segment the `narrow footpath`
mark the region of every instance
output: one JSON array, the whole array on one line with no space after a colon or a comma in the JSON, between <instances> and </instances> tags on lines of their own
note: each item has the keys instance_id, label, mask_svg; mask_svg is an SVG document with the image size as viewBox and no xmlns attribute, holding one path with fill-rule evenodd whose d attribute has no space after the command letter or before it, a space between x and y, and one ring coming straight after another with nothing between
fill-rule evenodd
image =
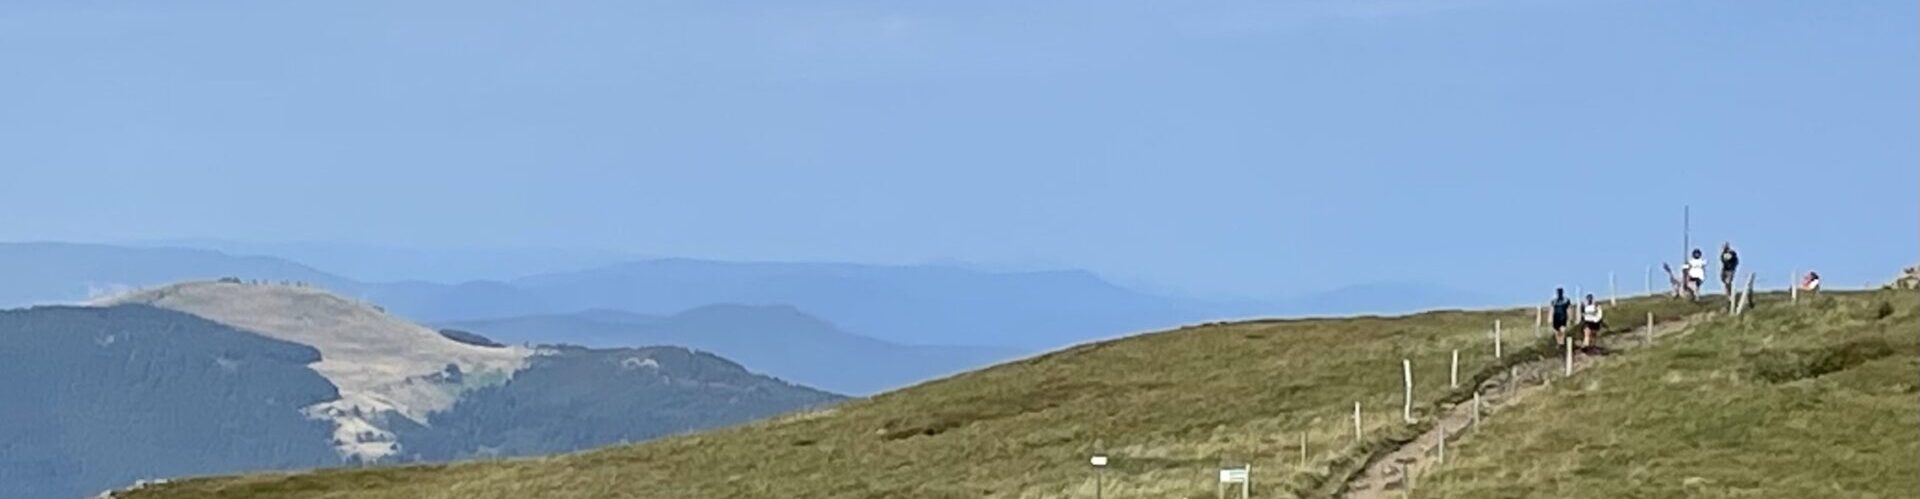
<instances>
[{"instance_id":1,"label":"narrow footpath","mask_svg":"<svg viewBox=\"0 0 1920 499\"><path fill-rule=\"evenodd\" d=\"M1474 404L1470 399L1462 403L1442 407L1435 424L1422 434L1375 458L1348 480L1340 496L1353 499L1401 498L1411 485L1417 488L1420 475L1439 462L1439 441L1446 434L1450 443L1469 436L1474 419ZM1501 409L1523 401L1530 396L1542 392L1553 383L1567 382L1566 363L1562 354L1521 363L1491 377L1479 384L1481 421L1497 417ZM1680 333L1707 316L1703 315L1655 324L1650 336L1645 325L1627 332L1608 335L1595 339L1602 354L1590 355L1574 351L1572 371L1576 381L1581 371L1651 344L1657 344L1660 338Z\"/></svg>"}]
</instances>

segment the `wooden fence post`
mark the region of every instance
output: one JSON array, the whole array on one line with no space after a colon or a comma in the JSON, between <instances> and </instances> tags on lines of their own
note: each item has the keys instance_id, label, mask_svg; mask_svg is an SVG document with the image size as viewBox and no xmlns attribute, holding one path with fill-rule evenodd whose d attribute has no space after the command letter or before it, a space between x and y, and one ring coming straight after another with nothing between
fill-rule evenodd
<instances>
[{"instance_id":1,"label":"wooden fence post","mask_svg":"<svg viewBox=\"0 0 1920 499\"><path fill-rule=\"evenodd\" d=\"M1242 499L1249 499L1252 482L1251 463L1243 463L1243 468L1246 472L1246 479L1242 483Z\"/></svg>"},{"instance_id":2,"label":"wooden fence post","mask_svg":"<svg viewBox=\"0 0 1920 499\"><path fill-rule=\"evenodd\" d=\"M1363 438L1363 432L1361 414L1361 402L1355 402L1352 420L1354 427L1354 440L1356 444L1361 443Z\"/></svg>"},{"instance_id":3,"label":"wooden fence post","mask_svg":"<svg viewBox=\"0 0 1920 499\"><path fill-rule=\"evenodd\" d=\"M1483 408L1481 394L1477 389L1474 393L1472 415L1472 425L1477 431L1477 428L1480 424L1481 415ZM1512 383L1511 379L1508 383Z\"/></svg>"},{"instance_id":4,"label":"wooden fence post","mask_svg":"<svg viewBox=\"0 0 1920 499\"><path fill-rule=\"evenodd\" d=\"M1539 340L1541 331L1544 311L1545 307L1539 306L1535 306L1536 315L1532 330L1533 338L1536 342Z\"/></svg>"},{"instance_id":5,"label":"wooden fence post","mask_svg":"<svg viewBox=\"0 0 1920 499\"><path fill-rule=\"evenodd\" d=\"M1446 460L1446 445L1448 434L1444 421L1442 421L1439 426L1438 457L1438 461L1440 464L1444 464Z\"/></svg>"},{"instance_id":6,"label":"wooden fence post","mask_svg":"<svg viewBox=\"0 0 1920 499\"><path fill-rule=\"evenodd\" d=\"M1647 323L1643 337L1643 343L1650 344L1653 338L1655 325L1653 312L1647 312Z\"/></svg>"},{"instance_id":7,"label":"wooden fence post","mask_svg":"<svg viewBox=\"0 0 1920 499\"><path fill-rule=\"evenodd\" d=\"M1413 404L1413 381L1410 360L1403 359L1404 398L1403 413L1403 418L1406 423L1410 424L1414 422L1411 412Z\"/></svg>"},{"instance_id":8,"label":"wooden fence post","mask_svg":"<svg viewBox=\"0 0 1920 499\"><path fill-rule=\"evenodd\" d=\"M1617 306L1617 289L1615 277L1615 273L1611 271L1609 273L1609 306Z\"/></svg>"},{"instance_id":9,"label":"wooden fence post","mask_svg":"<svg viewBox=\"0 0 1920 499\"><path fill-rule=\"evenodd\" d=\"M1498 321L1496 320L1493 332L1493 345L1494 357L1497 359L1502 358L1502 343L1501 332Z\"/></svg>"},{"instance_id":10,"label":"wooden fence post","mask_svg":"<svg viewBox=\"0 0 1920 499\"><path fill-rule=\"evenodd\" d=\"M1457 389L1458 385L1459 357L1459 350L1457 349L1452 350L1450 374L1450 388Z\"/></svg>"},{"instance_id":11,"label":"wooden fence post","mask_svg":"<svg viewBox=\"0 0 1920 499\"><path fill-rule=\"evenodd\" d=\"M1752 297L1757 278L1757 272L1750 272L1748 281L1740 302L1739 308L1742 313L1751 308L1753 304Z\"/></svg>"},{"instance_id":12,"label":"wooden fence post","mask_svg":"<svg viewBox=\"0 0 1920 499\"><path fill-rule=\"evenodd\" d=\"M1727 293L1728 309L1729 315L1737 315L1739 311L1738 308L1738 288L1730 286Z\"/></svg>"},{"instance_id":13,"label":"wooden fence post","mask_svg":"<svg viewBox=\"0 0 1920 499\"><path fill-rule=\"evenodd\" d=\"M1573 342L1570 337L1566 343L1565 341L1565 376L1570 377L1572 372L1573 364Z\"/></svg>"},{"instance_id":14,"label":"wooden fence post","mask_svg":"<svg viewBox=\"0 0 1920 499\"><path fill-rule=\"evenodd\" d=\"M1307 432L1303 431L1300 434L1300 467L1306 470L1309 466L1308 455L1309 457Z\"/></svg>"}]
</instances>

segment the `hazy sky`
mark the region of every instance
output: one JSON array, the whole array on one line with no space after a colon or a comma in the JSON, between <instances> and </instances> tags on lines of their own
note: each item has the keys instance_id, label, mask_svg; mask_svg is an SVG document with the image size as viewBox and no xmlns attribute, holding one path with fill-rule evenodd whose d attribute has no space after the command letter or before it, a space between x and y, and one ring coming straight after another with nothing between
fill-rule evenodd
<instances>
[{"instance_id":1,"label":"hazy sky","mask_svg":"<svg viewBox=\"0 0 1920 499\"><path fill-rule=\"evenodd\" d=\"M1359 282L1404 279L1498 292L1575 282L1600 287L1611 269L1637 290L1645 264L1678 257L1681 205L1692 204L1696 240L1733 239L1773 284L1791 268L1819 268L1839 285L1882 281L1920 254L1920 70L1915 1L1409 1L523 2L519 1L103 2L13 0L0 6L0 239L100 241L200 237L263 241L312 240L432 247L572 247L703 258L909 262L938 259L1071 266L1203 292L1282 295Z\"/></svg>"}]
</instances>

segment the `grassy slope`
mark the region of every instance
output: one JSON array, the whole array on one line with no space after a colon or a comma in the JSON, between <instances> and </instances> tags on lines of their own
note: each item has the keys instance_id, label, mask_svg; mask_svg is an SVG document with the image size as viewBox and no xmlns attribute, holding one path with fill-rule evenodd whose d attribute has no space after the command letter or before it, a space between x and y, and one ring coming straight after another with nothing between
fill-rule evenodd
<instances>
[{"instance_id":1,"label":"grassy slope","mask_svg":"<svg viewBox=\"0 0 1920 499\"><path fill-rule=\"evenodd\" d=\"M1920 491L1920 412L1914 404L1920 389L1919 295L1908 291L1823 296L1793 307L1770 303L1743 317L1717 319L1679 337L1582 376L1576 383L1555 384L1550 397L1537 397L1490 420L1483 430L1455 444L1453 462L1422 479L1418 496L1435 497L1911 497Z\"/></svg>"},{"instance_id":2,"label":"grassy slope","mask_svg":"<svg viewBox=\"0 0 1920 499\"><path fill-rule=\"evenodd\" d=\"M1491 362L1487 333L1495 317L1505 321L1510 352L1531 336L1532 310L1437 312L1405 317L1270 321L1200 326L1081 346L848 403L832 410L625 447L540 459L191 480L142 491L132 497L366 497L399 499L565 497L1018 497L1091 496L1093 479L1085 458L1099 440L1114 457L1106 482L1107 497L1212 496L1215 469L1224 464L1252 463L1262 496L1320 484L1330 465L1355 455L1349 416L1355 400L1364 404L1372 447L1388 434L1400 432L1400 359L1414 358L1418 401L1425 406L1449 394L1446 387L1448 351L1461 348L1463 378ZM1652 307L1665 320L1698 311L1702 306L1663 300L1634 300L1611 312L1630 328ZM1299 467L1296 443L1302 432L1308 433L1314 464Z\"/></svg>"}]
</instances>

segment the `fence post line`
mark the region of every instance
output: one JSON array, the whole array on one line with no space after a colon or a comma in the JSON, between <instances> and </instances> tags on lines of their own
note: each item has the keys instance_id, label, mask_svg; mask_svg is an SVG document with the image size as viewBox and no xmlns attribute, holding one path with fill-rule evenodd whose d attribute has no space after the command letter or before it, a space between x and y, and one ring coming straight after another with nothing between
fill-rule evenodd
<instances>
[{"instance_id":1,"label":"fence post line","mask_svg":"<svg viewBox=\"0 0 1920 499\"><path fill-rule=\"evenodd\" d=\"M1413 379L1411 369L1411 364L1409 359L1403 359L1404 398L1403 413L1403 418L1406 423L1410 424L1414 422L1411 412L1413 401Z\"/></svg>"},{"instance_id":2,"label":"fence post line","mask_svg":"<svg viewBox=\"0 0 1920 499\"><path fill-rule=\"evenodd\" d=\"M1457 349L1452 350L1450 374L1450 388L1458 389L1459 356L1459 350Z\"/></svg>"}]
</instances>

